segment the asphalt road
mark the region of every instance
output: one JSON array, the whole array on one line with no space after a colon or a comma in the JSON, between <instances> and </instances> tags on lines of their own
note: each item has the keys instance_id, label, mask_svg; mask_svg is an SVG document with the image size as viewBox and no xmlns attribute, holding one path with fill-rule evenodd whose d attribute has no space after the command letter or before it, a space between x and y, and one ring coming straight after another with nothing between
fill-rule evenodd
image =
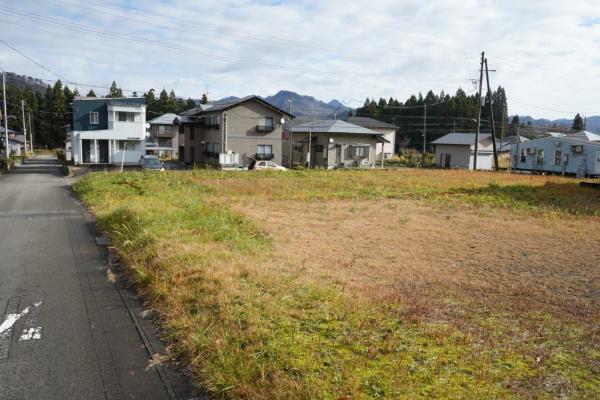
<instances>
[{"instance_id":1,"label":"asphalt road","mask_svg":"<svg viewBox=\"0 0 600 400\"><path fill-rule=\"evenodd\" d=\"M179 399L157 367L148 367L151 351L127 300L107 275L106 257L97 243L90 219L70 190L68 178L61 177L58 164L48 157L38 157L0 178L0 400L33 399L104 399Z\"/></svg>"}]
</instances>

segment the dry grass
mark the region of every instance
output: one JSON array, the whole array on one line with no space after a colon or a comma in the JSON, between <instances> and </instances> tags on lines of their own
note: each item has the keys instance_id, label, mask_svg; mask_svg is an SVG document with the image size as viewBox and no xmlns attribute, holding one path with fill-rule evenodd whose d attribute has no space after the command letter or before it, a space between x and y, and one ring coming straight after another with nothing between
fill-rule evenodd
<instances>
[{"instance_id":1,"label":"dry grass","mask_svg":"<svg viewBox=\"0 0 600 400\"><path fill-rule=\"evenodd\" d=\"M402 170L392 171L296 172L288 174L244 174L203 171L167 174L94 174L83 179L75 188L98 215L149 301L161 312L165 334L177 355L187 358L201 385L219 398L271 399L276 398L600 398L600 269L600 220L600 195L564 178L519 176L461 171Z\"/></svg>"}]
</instances>

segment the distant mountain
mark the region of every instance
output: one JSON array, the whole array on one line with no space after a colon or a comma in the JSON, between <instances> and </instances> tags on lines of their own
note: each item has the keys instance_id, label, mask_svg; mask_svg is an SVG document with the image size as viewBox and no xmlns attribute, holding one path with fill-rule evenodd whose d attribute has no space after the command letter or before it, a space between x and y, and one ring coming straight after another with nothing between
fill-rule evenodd
<instances>
[{"instance_id":1,"label":"distant mountain","mask_svg":"<svg viewBox=\"0 0 600 400\"><path fill-rule=\"evenodd\" d=\"M349 109L337 100L333 100L328 103L318 100L311 96L301 95L294 92L283 90L274 95L266 97L265 100L275 106L285 110L289 109L289 100L291 97L292 114L299 118L305 119L310 117L315 118L333 118L336 113L338 119L346 119Z\"/></svg>"},{"instance_id":2,"label":"distant mountain","mask_svg":"<svg viewBox=\"0 0 600 400\"><path fill-rule=\"evenodd\" d=\"M551 120L542 118L538 119L533 118L530 116L519 116L520 122L527 125L529 123L535 127L543 127L543 128L556 126L560 129L570 129L572 125L573 119L561 119ZM587 118L586 126L586 130L591 132L600 133L600 116L593 116ZM512 116L509 117L509 121L512 120Z\"/></svg>"}]
</instances>

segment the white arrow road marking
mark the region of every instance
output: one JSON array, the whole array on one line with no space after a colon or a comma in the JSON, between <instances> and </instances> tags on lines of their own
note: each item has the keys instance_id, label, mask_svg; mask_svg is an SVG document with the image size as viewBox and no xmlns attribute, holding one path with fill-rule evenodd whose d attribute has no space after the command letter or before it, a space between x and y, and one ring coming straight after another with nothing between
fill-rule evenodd
<instances>
[{"instance_id":1,"label":"white arrow road marking","mask_svg":"<svg viewBox=\"0 0 600 400\"><path fill-rule=\"evenodd\" d=\"M27 307L20 313L12 314L8 314L5 319L0 326L0 335L12 328L15 323L24 316L28 314L33 308L38 308L44 302L35 302L31 305Z\"/></svg>"},{"instance_id":2,"label":"white arrow road marking","mask_svg":"<svg viewBox=\"0 0 600 400\"><path fill-rule=\"evenodd\" d=\"M32 340L41 339L42 337L42 327L37 326L42 302L33 303L33 307L27 315L23 318L24 320L21 335L18 340L20 342Z\"/></svg>"},{"instance_id":3,"label":"white arrow road marking","mask_svg":"<svg viewBox=\"0 0 600 400\"><path fill-rule=\"evenodd\" d=\"M18 340L21 341L37 340L42 338L42 327L38 327L34 328L25 328L22 333Z\"/></svg>"},{"instance_id":4,"label":"white arrow road marking","mask_svg":"<svg viewBox=\"0 0 600 400\"><path fill-rule=\"evenodd\" d=\"M4 333L4 332L9 330L18 320L29 313L32 307L39 307L43 302L35 302L30 306L26 307L21 313L12 314L8 314L5 319L0 326L0 334Z\"/></svg>"}]
</instances>

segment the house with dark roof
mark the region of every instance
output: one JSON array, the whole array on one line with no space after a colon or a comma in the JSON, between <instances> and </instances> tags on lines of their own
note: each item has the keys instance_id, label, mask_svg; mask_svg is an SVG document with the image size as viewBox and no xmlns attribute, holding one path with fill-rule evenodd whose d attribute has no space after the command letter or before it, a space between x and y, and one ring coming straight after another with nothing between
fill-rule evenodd
<instances>
[{"instance_id":1,"label":"house with dark roof","mask_svg":"<svg viewBox=\"0 0 600 400\"><path fill-rule=\"evenodd\" d=\"M144 98L110 98L76 97L71 104L72 118L69 135L72 154L72 159L75 164L137 164L141 156L145 154L146 124L146 107Z\"/></svg>"},{"instance_id":2,"label":"house with dark roof","mask_svg":"<svg viewBox=\"0 0 600 400\"><path fill-rule=\"evenodd\" d=\"M339 120L321 120L300 124L293 127L292 134L293 149L291 161L293 165L304 165L310 168L317 167L327 169L351 167L375 167L381 159L377 157L377 145L389 143L382 133L351 123Z\"/></svg>"},{"instance_id":3,"label":"house with dark roof","mask_svg":"<svg viewBox=\"0 0 600 400\"><path fill-rule=\"evenodd\" d=\"M270 104L257 96L249 96L239 99L233 99L205 104L198 104L195 108L182 112L175 120L183 136L180 145L184 161L188 164L210 165L221 168L246 166L253 160L271 160L279 164L287 164L289 152L284 152L282 144L286 130L294 116L283 110Z\"/></svg>"},{"instance_id":4,"label":"house with dark roof","mask_svg":"<svg viewBox=\"0 0 600 400\"><path fill-rule=\"evenodd\" d=\"M473 133L450 133L432 142L435 146L435 161L437 166L441 168L451 168L474 169L475 149L476 135ZM491 134L479 134L477 157L477 170L491 170L493 167L493 144Z\"/></svg>"},{"instance_id":5,"label":"house with dark roof","mask_svg":"<svg viewBox=\"0 0 600 400\"><path fill-rule=\"evenodd\" d=\"M377 144L376 156L379 160L383 154L384 158L388 159L393 157L395 153L396 136L398 128L396 125L390 124L373 118L365 117L350 117L347 122L373 130L382 134L387 141L387 142Z\"/></svg>"},{"instance_id":6,"label":"house with dark roof","mask_svg":"<svg viewBox=\"0 0 600 400\"><path fill-rule=\"evenodd\" d=\"M178 116L173 113L167 113L148 121L150 125L149 134L146 140L146 154L174 159L178 159L180 154L179 133L179 126L175 124L175 120Z\"/></svg>"}]
</instances>

